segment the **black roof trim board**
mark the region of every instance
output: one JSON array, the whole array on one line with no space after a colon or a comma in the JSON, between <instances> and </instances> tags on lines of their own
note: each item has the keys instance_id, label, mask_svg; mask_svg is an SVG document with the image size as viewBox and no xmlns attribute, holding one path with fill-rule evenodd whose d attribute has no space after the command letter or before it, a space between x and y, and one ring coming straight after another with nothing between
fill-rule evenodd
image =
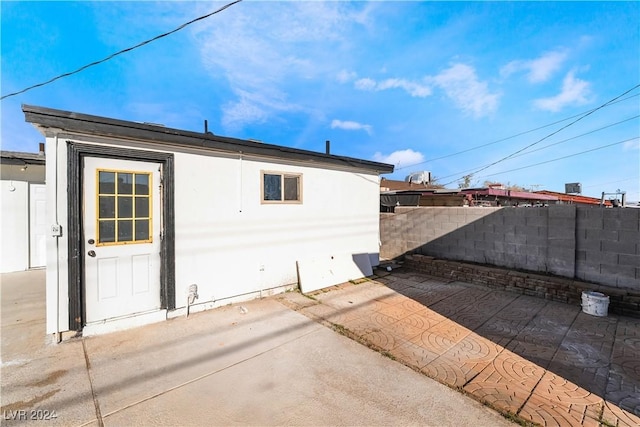
<instances>
[{"instance_id":1,"label":"black roof trim board","mask_svg":"<svg viewBox=\"0 0 640 427\"><path fill-rule=\"evenodd\" d=\"M187 147L248 154L276 158L335 165L372 171L379 173L393 173L394 166L388 164L342 156L330 155L323 153L228 137L175 129L157 125L133 122L65 111L43 107L27 105L22 105L26 121L42 128L58 128L66 131L101 136L141 140Z\"/></svg>"},{"instance_id":2,"label":"black roof trim board","mask_svg":"<svg viewBox=\"0 0 640 427\"><path fill-rule=\"evenodd\" d=\"M45 158L44 154L32 153L9 151L0 151L0 162L4 164L20 164L41 165L45 165Z\"/></svg>"}]
</instances>

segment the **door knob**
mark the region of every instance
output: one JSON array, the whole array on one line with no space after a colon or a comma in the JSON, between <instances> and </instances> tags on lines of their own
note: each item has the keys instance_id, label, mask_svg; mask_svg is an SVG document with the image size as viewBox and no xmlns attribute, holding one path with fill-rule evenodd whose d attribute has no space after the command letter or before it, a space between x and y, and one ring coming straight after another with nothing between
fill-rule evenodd
<instances>
[{"instance_id":1,"label":"door knob","mask_svg":"<svg viewBox=\"0 0 640 427\"><path fill-rule=\"evenodd\" d=\"M91 257L95 257L96 255L95 251L94 250L90 250L89 252L88 250L88 255Z\"/></svg>"}]
</instances>

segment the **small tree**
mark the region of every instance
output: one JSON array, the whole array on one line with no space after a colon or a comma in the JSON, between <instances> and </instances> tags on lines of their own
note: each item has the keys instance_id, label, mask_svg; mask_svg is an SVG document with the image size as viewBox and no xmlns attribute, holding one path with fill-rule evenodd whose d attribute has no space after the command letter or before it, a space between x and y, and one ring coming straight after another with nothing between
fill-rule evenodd
<instances>
[{"instance_id":1,"label":"small tree","mask_svg":"<svg viewBox=\"0 0 640 427\"><path fill-rule=\"evenodd\" d=\"M463 176L463 182L459 183L458 182L458 187L461 189L469 188L470 186L471 180L473 176L473 174L470 174Z\"/></svg>"},{"instance_id":2,"label":"small tree","mask_svg":"<svg viewBox=\"0 0 640 427\"><path fill-rule=\"evenodd\" d=\"M508 183L506 187L506 189L516 191L525 191L524 187L520 186L520 185Z\"/></svg>"},{"instance_id":3,"label":"small tree","mask_svg":"<svg viewBox=\"0 0 640 427\"><path fill-rule=\"evenodd\" d=\"M484 181L483 186L489 188L487 187L496 186L501 186L505 189L507 190L518 191L525 191L524 187L521 186L516 184L512 184L509 182L505 185L502 184L498 182L486 181Z\"/></svg>"}]
</instances>

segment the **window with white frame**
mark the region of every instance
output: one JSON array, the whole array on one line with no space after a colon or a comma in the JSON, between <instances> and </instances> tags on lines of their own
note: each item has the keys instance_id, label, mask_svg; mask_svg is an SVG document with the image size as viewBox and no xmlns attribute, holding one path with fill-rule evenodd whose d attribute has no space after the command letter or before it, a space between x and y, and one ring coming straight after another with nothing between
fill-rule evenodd
<instances>
[{"instance_id":1,"label":"window with white frame","mask_svg":"<svg viewBox=\"0 0 640 427\"><path fill-rule=\"evenodd\" d=\"M262 191L262 203L302 203L302 174L297 174L266 171L261 171Z\"/></svg>"}]
</instances>

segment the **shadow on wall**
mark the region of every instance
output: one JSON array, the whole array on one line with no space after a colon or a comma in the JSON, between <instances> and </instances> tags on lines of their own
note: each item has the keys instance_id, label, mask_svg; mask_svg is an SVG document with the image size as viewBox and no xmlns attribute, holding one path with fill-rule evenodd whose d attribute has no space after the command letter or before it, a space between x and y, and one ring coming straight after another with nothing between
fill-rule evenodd
<instances>
[{"instance_id":1,"label":"shadow on wall","mask_svg":"<svg viewBox=\"0 0 640 427\"><path fill-rule=\"evenodd\" d=\"M567 205L557 205L541 208L474 208L452 207L398 207L394 214L381 214L381 258L386 259L397 258L406 254L414 253L452 260L470 262L555 275L613 287L640 290L640 209L606 209L598 207Z\"/></svg>"}]
</instances>

